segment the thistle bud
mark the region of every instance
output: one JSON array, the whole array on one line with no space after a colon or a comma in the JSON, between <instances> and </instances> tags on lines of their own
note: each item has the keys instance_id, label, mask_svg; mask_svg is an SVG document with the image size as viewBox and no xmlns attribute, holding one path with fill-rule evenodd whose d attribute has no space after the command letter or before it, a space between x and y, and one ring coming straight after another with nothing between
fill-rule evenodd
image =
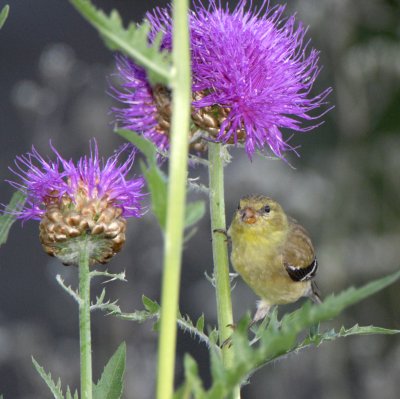
<instances>
[{"instance_id":1,"label":"thistle bud","mask_svg":"<svg viewBox=\"0 0 400 399\"><path fill-rule=\"evenodd\" d=\"M58 257L65 265L77 265L83 239L90 244L86 246L89 250L90 264L107 263L122 247L125 241L126 217L141 217L141 208L140 201L143 195L142 190L144 183L143 178L127 179L126 175L130 170L134 160L134 152L130 152L125 162L118 165L118 159L125 148L115 154L106 161L99 160L97 144L93 139L90 156L81 158L76 165L71 161L66 160L52 147L57 161L45 161L33 147L31 152L16 158L15 164L19 172L12 171L22 179L22 183L10 181L9 183L27 195L26 206L16 214L18 218L24 220L34 219L39 220L40 240L46 253Z\"/></svg>"}]
</instances>

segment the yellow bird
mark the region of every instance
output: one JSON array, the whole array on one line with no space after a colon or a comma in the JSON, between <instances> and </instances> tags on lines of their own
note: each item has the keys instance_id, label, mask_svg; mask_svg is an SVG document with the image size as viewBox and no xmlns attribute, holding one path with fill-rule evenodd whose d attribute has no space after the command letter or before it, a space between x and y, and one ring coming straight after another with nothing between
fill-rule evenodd
<instances>
[{"instance_id":1,"label":"yellow bird","mask_svg":"<svg viewBox=\"0 0 400 399\"><path fill-rule=\"evenodd\" d=\"M231 262L233 267L250 287L261 299L257 305L257 310L252 322L263 319L268 313L271 305L288 304L296 301L301 297L310 297L316 304L321 302L315 285L312 280L316 273L318 266L311 240L306 230L293 219L287 216L280 204L268 197L261 195L250 195L242 198L234 215L228 234L232 243Z\"/></svg>"}]
</instances>

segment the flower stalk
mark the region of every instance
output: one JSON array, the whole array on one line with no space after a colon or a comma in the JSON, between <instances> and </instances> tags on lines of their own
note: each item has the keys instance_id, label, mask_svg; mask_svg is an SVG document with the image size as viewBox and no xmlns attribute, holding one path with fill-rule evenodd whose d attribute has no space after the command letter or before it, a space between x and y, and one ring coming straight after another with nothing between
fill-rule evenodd
<instances>
[{"instance_id":1,"label":"flower stalk","mask_svg":"<svg viewBox=\"0 0 400 399\"><path fill-rule=\"evenodd\" d=\"M224 188L224 177L223 160L221 156L222 145L217 143L209 143L209 190L210 210L212 237L212 245L217 305L217 309L220 345L231 336L232 330L229 326L233 324L230 282L229 277L229 265L227 243L226 237L219 231L226 231ZM225 365L228 366L232 363L231 352L226 344L222 351Z\"/></svg>"},{"instance_id":2,"label":"flower stalk","mask_svg":"<svg viewBox=\"0 0 400 399\"><path fill-rule=\"evenodd\" d=\"M187 176L191 94L191 81L188 22L188 0L174 0L173 5L173 18L174 22L173 41L173 66L171 84L173 96L172 103L171 138L167 211L166 220L165 241L161 305L161 312L158 359L157 389L156 394L157 399L171 399L173 394L174 373L177 327L177 321L180 279L183 239Z\"/></svg>"},{"instance_id":3,"label":"flower stalk","mask_svg":"<svg viewBox=\"0 0 400 399\"><path fill-rule=\"evenodd\" d=\"M216 292L217 310L219 339L220 345L230 338L232 332L233 321L229 267L228 251L226 238L221 232L226 230L224 187L224 161L221 152L224 149L222 144L210 142L208 147L209 167L209 193L213 257L215 286ZM234 363L234 353L230 345L223 345L222 352L223 362L226 368L232 367ZM237 387L231 398L240 399L240 387Z\"/></svg>"},{"instance_id":4,"label":"flower stalk","mask_svg":"<svg viewBox=\"0 0 400 399\"><path fill-rule=\"evenodd\" d=\"M89 268L89 264L90 258L88 245L89 241L87 237L82 239L79 260L79 294L80 298L79 305L79 318L80 340L80 355L81 377L81 399L92 399L92 358L91 339L90 304L90 282L91 278Z\"/></svg>"}]
</instances>

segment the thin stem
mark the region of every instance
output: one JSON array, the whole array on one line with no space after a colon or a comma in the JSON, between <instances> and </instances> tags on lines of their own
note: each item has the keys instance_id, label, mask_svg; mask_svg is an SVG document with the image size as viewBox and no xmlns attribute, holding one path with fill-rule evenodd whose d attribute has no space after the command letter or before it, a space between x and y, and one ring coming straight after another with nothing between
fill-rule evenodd
<instances>
[{"instance_id":1,"label":"thin stem","mask_svg":"<svg viewBox=\"0 0 400 399\"><path fill-rule=\"evenodd\" d=\"M222 144L214 143L208 143L209 165L209 187L210 209L214 271L217 305L217 311L219 335L219 341L221 345L231 336L233 323L230 280L229 275L229 265L227 243L227 239L220 231L226 231L225 209L224 188L224 172L223 157L221 156ZM231 368L234 364L234 354L230 345L224 345L222 349L223 362L226 368ZM233 396L235 398L240 398L240 391L238 387Z\"/></svg>"},{"instance_id":2,"label":"thin stem","mask_svg":"<svg viewBox=\"0 0 400 399\"><path fill-rule=\"evenodd\" d=\"M90 282L89 259L89 252L87 246L87 238L81 243L81 250L79 262L79 295L81 300L79 304L79 316L80 338L81 373L81 399L92 399L92 361L91 338L90 309Z\"/></svg>"},{"instance_id":3,"label":"thin stem","mask_svg":"<svg viewBox=\"0 0 400 399\"><path fill-rule=\"evenodd\" d=\"M173 77L171 81L173 92L172 106L173 112L171 124L171 144L169 172L168 201L166 220L164 259L161 304L161 312L158 359L157 392L157 399L171 399L173 394L177 324L178 307L183 237L186 194L186 189L190 119L191 87L188 18L188 0L174 0L173 5L173 18L174 22L173 41Z\"/></svg>"}]
</instances>

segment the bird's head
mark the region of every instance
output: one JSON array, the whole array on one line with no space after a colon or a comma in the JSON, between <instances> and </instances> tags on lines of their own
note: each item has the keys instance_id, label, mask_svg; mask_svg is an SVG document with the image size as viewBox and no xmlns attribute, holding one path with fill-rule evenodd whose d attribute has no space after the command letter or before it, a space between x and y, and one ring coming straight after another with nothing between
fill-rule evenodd
<instances>
[{"instance_id":1,"label":"bird's head","mask_svg":"<svg viewBox=\"0 0 400 399\"><path fill-rule=\"evenodd\" d=\"M239 225L244 229L252 229L257 230L261 229L264 231L275 231L275 232L283 230L287 227L288 221L285 213L279 203L268 197L261 195L252 195L241 198L238 208L234 216L234 223Z\"/></svg>"}]
</instances>

